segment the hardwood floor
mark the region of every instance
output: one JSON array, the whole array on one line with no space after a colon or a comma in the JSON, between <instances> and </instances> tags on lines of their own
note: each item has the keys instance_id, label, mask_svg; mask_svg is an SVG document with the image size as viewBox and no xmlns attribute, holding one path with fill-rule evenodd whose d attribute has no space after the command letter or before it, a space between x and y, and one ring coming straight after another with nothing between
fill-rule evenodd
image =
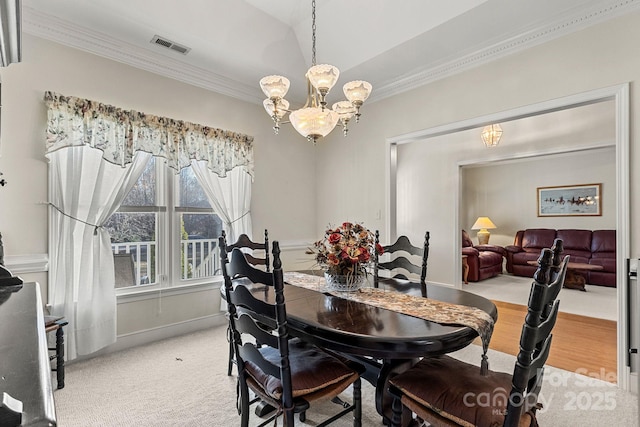
<instances>
[{"instance_id":1,"label":"hardwood floor","mask_svg":"<svg viewBox=\"0 0 640 427\"><path fill-rule=\"evenodd\" d=\"M617 340L617 325L615 321L600 319L560 312L553 333L553 339L547 364L562 369L583 374L595 378L615 383L617 382L617 364L616 360ZM509 354L517 355L519 348L519 339L526 312L527 306L497 301L493 301L498 309L498 318L489 348Z\"/></svg>"}]
</instances>

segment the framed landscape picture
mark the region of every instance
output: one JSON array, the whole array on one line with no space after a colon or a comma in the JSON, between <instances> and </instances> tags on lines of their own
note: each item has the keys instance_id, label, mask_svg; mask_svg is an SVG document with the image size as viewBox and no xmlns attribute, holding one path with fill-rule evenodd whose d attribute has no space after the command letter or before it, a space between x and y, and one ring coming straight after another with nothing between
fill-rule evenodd
<instances>
[{"instance_id":1,"label":"framed landscape picture","mask_svg":"<svg viewBox=\"0 0 640 427\"><path fill-rule=\"evenodd\" d=\"M547 187L538 187L537 192L538 217L551 216L598 216L602 215L601 208L601 184L586 184L582 185L563 186Z\"/></svg>"}]
</instances>

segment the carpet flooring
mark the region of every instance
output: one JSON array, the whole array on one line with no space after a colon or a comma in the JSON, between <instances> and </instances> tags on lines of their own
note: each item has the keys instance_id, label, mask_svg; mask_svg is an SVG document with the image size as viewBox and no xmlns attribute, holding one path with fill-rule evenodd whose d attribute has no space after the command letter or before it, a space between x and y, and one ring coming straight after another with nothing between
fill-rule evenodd
<instances>
[{"instance_id":1,"label":"carpet flooring","mask_svg":"<svg viewBox=\"0 0 640 427\"><path fill-rule=\"evenodd\" d=\"M572 289L562 289L558 297L561 301L560 311L563 312L615 321L618 319L617 292L616 288L612 288L593 285L585 285L586 292ZM463 285L463 290L481 295L486 298L515 304L526 305L531 287L532 279L513 275L505 273L492 278L477 282L471 282Z\"/></svg>"},{"instance_id":2,"label":"carpet flooring","mask_svg":"<svg viewBox=\"0 0 640 427\"><path fill-rule=\"evenodd\" d=\"M238 426L240 420L235 407L236 380L234 376L226 376L227 356L226 327L217 327L74 363L68 364L66 374L66 388L54 392L58 424L62 427L114 426ZM600 426L613 425L623 427L638 425L638 397L596 378L590 378L547 366L540 401L545 405L538 418L541 426ZM381 419L375 411L372 386L363 380L363 426L382 426ZM304 424L297 421L297 426L314 426L325 415L335 410L335 404L326 401L313 405ZM489 357L491 369L509 372L513 369L515 357L490 350ZM479 363L481 350L474 344L454 354L454 356L471 363ZM337 427L351 426L350 418L345 418L333 424ZM250 426L256 426L261 420L252 414Z\"/></svg>"}]
</instances>

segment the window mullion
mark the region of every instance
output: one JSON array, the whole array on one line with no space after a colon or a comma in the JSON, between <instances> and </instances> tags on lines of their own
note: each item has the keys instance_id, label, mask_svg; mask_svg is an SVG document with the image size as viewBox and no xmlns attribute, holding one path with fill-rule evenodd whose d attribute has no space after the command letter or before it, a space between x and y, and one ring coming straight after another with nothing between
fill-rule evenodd
<instances>
[{"instance_id":1,"label":"window mullion","mask_svg":"<svg viewBox=\"0 0 640 427\"><path fill-rule=\"evenodd\" d=\"M170 184L172 174L167 165L162 162L156 162L159 164L157 180L158 186L158 199L157 204L162 207L162 211L158 213L158 237L157 242L158 268L161 273L159 277L159 282L162 287L166 287L171 286L173 282L172 277L171 261L172 257L171 219L173 215L172 208L172 188Z\"/></svg>"}]
</instances>

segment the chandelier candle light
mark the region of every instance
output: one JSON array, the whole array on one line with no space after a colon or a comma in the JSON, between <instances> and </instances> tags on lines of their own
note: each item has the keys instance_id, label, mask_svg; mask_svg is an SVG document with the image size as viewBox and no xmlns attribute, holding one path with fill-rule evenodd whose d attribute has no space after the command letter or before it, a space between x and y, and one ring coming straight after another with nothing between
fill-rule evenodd
<instances>
[{"instance_id":1,"label":"chandelier candle light","mask_svg":"<svg viewBox=\"0 0 640 427\"><path fill-rule=\"evenodd\" d=\"M477 234L479 244L482 245L488 244L490 235L489 229L493 229L497 228L493 222L487 217L478 217L476 221L471 228L474 230L480 230Z\"/></svg>"},{"instance_id":2,"label":"chandelier candle light","mask_svg":"<svg viewBox=\"0 0 640 427\"><path fill-rule=\"evenodd\" d=\"M263 102L264 107L274 122L274 132L278 134L280 122L288 112L290 122L297 131L315 144L318 138L323 137L330 133L339 121L343 129L343 135L347 136L347 125L353 116L359 121L360 113L360 108L372 91L371 83L359 80L346 83L342 88L347 100L334 103L331 109L327 108L326 96L338 80L340 72L335 66L326 64L316 65L316 27L315 0L312 0L312 65L305 75L307 83L307 97L306 102L302 108L295 110L289 110L289 102L284 99L291 83L286 77L275 75L263 77L260 81L260 86L267 98Z\"/></svg>"}]
</instances>

